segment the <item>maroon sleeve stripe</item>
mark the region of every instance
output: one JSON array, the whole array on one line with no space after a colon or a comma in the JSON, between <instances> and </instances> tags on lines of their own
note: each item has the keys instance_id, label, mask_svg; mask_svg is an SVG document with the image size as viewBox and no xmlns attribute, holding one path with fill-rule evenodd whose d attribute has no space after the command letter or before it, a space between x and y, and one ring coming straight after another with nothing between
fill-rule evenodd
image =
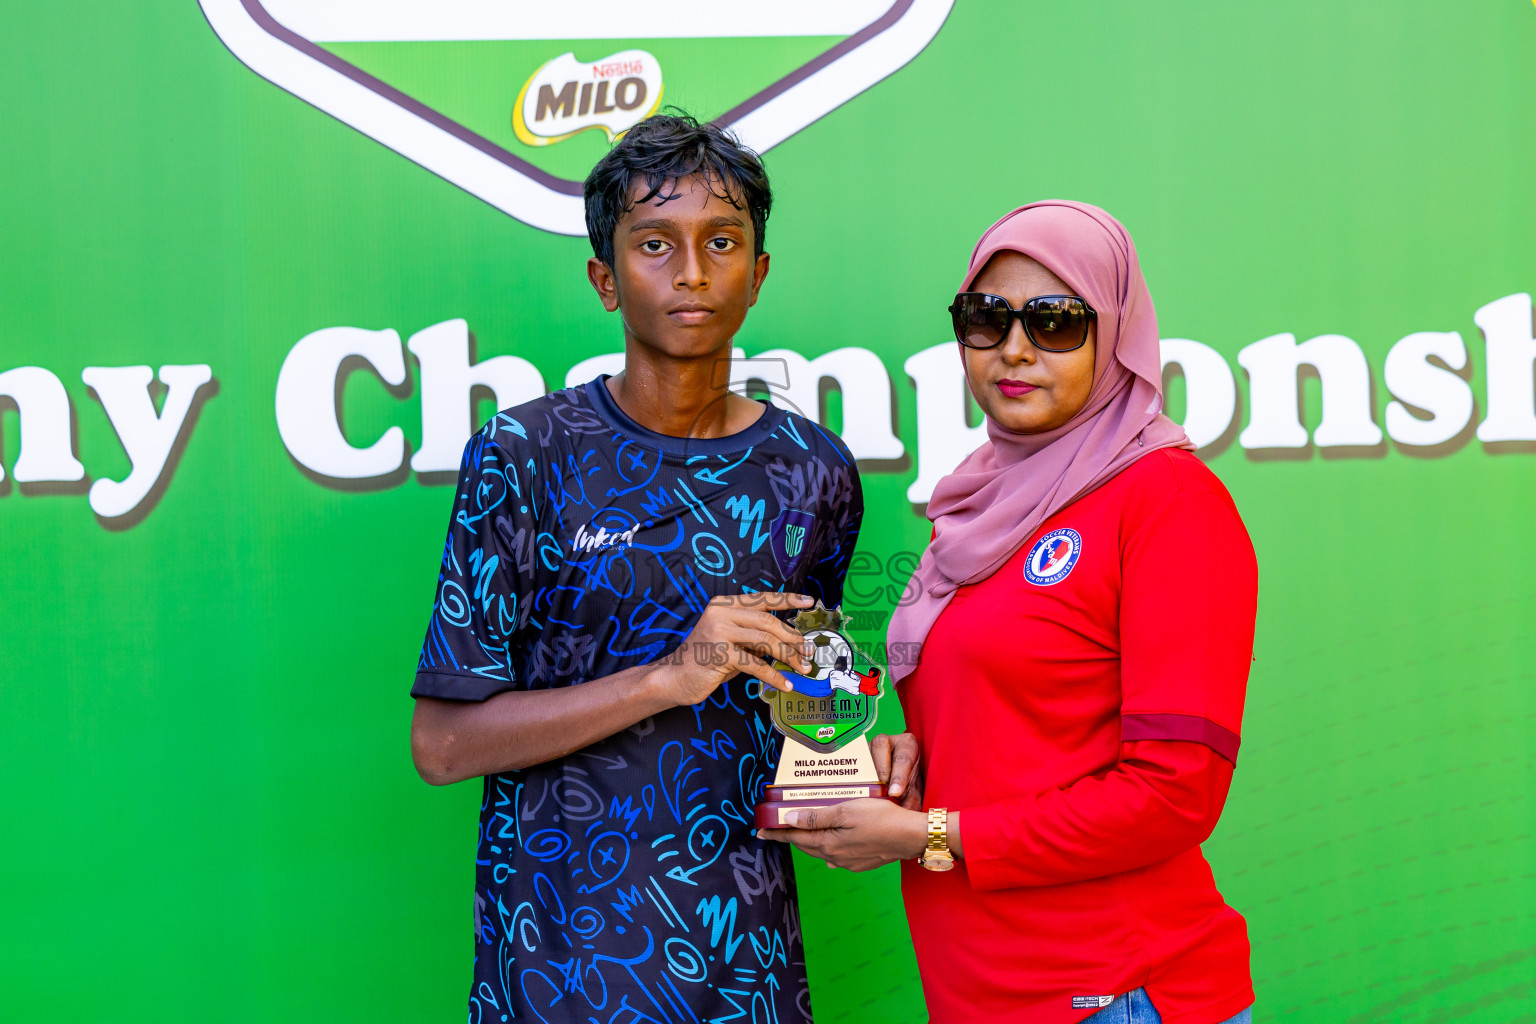
<instances>
[{"instance_id":1,"label":"maroon sleeve stripe","mask_svg":"<svg viewBox=\"0 0 1536 1024\"><path fill-rule=\"evenodd\" d=\"M1239 735L1203 717L1190 715L1165 713L1161 714L1122 714L1122 742L1142 740L1165 740L1198 742L1204 744L1235 765L1241 740Z\"/></svg>"}]
</instances>

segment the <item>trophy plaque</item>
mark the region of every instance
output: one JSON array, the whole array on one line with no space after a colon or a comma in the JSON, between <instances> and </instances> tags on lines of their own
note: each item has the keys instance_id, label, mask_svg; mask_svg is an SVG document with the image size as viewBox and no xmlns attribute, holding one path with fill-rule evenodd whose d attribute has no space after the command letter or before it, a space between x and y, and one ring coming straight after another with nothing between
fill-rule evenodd
<instances>
[{"instance_id":1,"label":"trophy plaque","mask_svg":"<svg viewBox=\"0 0 1536 1024\"><path fill-rule=\"evenodd\" d=\"M783 815L788 810L826 807L851 799L887 796L886 787L878 777L865 733L875 724L883 671L845 637L841 610L818 607L800 612L792 623L813 646L813 668L802 675L776 659L773 664L793 686L793 693L765 686L762 698L770 704L772 725L784 738L776 775L755 810L756 828L784 828Z\"/></svg>"}]
</instances>

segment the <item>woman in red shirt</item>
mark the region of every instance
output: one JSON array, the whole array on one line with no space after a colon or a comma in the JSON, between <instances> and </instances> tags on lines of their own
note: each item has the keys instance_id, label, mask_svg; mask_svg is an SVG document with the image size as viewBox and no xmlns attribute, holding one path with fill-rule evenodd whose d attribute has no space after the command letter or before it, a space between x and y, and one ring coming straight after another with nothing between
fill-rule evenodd
<instances>
[{"instance_id":1,"label":"woman in red shirt","mask_svg":"<svg viewBox=\"0 0 1536 1024\"><path fill-rule=\"evenodd\" d=\"M902 803L866 799L797 815L796 828L768 832L838 866L863 871L900 858L906 907L929 1009L935 1022L1164 1022L1170 1024L1246 1023L1253 998L1245 922L1222 900L1199 846L1218 822L1235 764L1255 619L1257 572L1251 543L1228 493L1162 409L1159 339L1153 308L1129 233L1103 210L1077 202L1042 202L1014 210L982 235L951 311L971 392L986 415L989 439L938 485L928 506L935 533L890 624L891 661L911 734L876 738L875 751ZM921 751L922 783L912 778Z\"/></svg>"}]
</instances>

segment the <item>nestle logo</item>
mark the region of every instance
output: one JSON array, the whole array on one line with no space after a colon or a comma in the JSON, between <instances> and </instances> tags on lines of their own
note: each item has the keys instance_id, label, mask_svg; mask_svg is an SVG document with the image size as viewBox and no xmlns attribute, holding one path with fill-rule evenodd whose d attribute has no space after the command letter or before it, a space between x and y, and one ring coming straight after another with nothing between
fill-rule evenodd
<instances>
[{"instance_id":1,"label":"nestle logo","mask_svg":"<svg viewBox=\"0 0 1536 1024\"><path fill-rule=\"evenodd\" d=\"M611 61L592 65L593 78L608 78L620 75L633 76L638 76L646 74L646 66L644 60L631 60L627 61Z\"/></svg>"}]
</instances>

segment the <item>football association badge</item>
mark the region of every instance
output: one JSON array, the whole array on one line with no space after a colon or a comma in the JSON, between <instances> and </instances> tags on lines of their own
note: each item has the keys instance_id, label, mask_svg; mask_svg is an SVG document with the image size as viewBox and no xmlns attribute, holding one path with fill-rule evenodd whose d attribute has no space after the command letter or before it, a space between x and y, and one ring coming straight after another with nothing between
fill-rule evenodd
<instances>
[{"instance_id":1,"label":"football association badge","mask_svg":"<svg viewBox=\"0 0 1536 1024\"><path fill-rule=\"evenodd\" d=\"M1041 586L1054 585L1069 576L1082 551L1082 539L1076 530L1069 529L1057 529L1040 538L1030 549L1024 563L1024 575L1029 582Z\"/></svg>"},{"instance_id":2,"label":"football association badge","mask_svg":"<svg viewBox=\"0 0 1536 1024\"><path fill-rule=\"evenodd\" d=\"M785 737L773 783L769 784L756 808L755 825L761 828L782 828L782 814L789 810L830 806L851 799L886 796L886 790L875 768L866 734L875 724L884 672L843 633L845 618L840 610L818 607L799 612L793 624L813 646L812 668L802 674L780 661L773 663L794 688L791 693L764 686L763 699L770 703L770 718L775 729Z\"/></svg>"},{"instance_id":3,"label":"football association badge","mask_svg":"<svg viewBox=\"0 0 1536 1024\"><path fill-rule=\"evenodd\" d=\"M707 0L673 0L663 9L629 0L585 0L539 4L489 0L198 0L212 28L233 53L256 73L527 224L568 235L585 235L581 182L615 137L668 101L713 118L761 154L902 68L924 49L942 27L954 0L780 0L766 4L724 4Z\"/></svg>"}]
</instances>

